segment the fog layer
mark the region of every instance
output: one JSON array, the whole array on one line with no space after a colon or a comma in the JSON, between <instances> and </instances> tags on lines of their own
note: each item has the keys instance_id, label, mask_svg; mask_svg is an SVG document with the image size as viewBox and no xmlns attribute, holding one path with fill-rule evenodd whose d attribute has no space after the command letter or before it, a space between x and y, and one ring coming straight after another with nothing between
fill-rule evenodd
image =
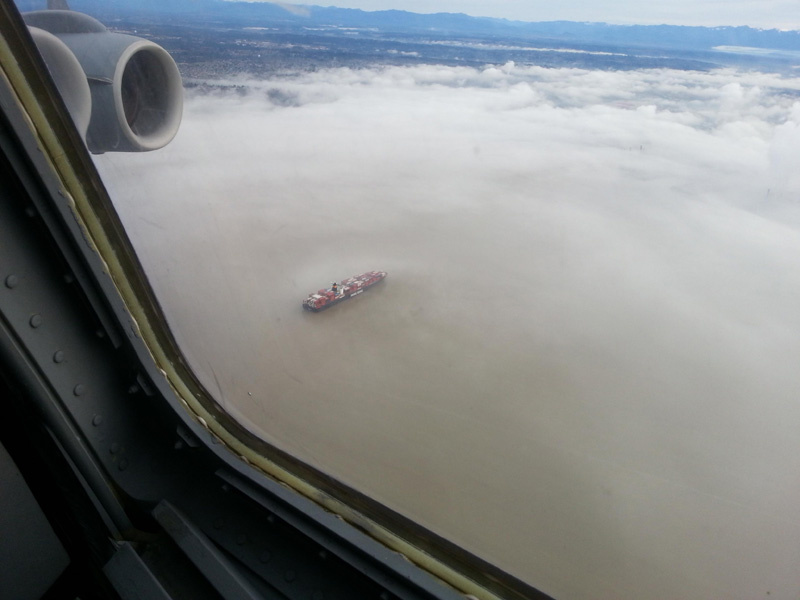
<instances>
[{"instance_id":1,"label":"fog layer","mask_svg":"<svg viewBox=\"0 0 800 600\"><path fill-rule=\"evenodd\" d=\"M213 92L188 94L182 131L171 145L153 154L98 156L98 165L187 357L211 392L257 434L558 598L795 598L800 581L800 376L800 164L800 80L759 73L654 71L615 73L506 66L480 70L429 66L367 70L338 69L265 81L236 80ZM372 268L388 270L387 280L360 297L317 315L301 311L300 302L310 291Z\"/></svg>"}]
</instances>

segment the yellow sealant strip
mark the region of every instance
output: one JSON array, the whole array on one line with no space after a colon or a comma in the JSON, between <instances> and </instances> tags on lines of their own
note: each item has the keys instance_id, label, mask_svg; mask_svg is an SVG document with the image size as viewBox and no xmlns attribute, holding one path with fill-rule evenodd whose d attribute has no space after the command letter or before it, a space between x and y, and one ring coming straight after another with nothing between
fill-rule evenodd
<instances>
[{"instance_id":1,"label":"yellow sealant strip","mask_svg":"<svg viewBox=\"0 0 800 600\"><path fill-rule=\"evenodd\" d=\"M487 600L501 600L498 596L490 592L460 572L446 565L408 542L390 530L368 518L345 503L332 497L253 450L233 435L210 414L197 399L183 380L159 342L152 325L127 278L111 242L60 140L52 129L35 95L4 37L0 36L0 73L13 90L44 155L61 184L61 190L71 207L87 241L97 253L118 291L132 318L131 325L135 334L143 340L155 363L177 396L193 417L223 443L228 449L245 462L337 515L383 544L466 595Z\"/></svg>"}]
</instances>

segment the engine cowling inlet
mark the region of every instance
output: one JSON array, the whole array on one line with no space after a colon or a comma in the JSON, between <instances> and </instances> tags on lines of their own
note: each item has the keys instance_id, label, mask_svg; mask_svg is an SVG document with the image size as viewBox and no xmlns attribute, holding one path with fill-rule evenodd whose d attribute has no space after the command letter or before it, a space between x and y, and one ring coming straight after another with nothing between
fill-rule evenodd
<instances>
[{"instance_id":1,"label":"engine cowling inlet","mask_svg":"<svg viewBox=\"0 0 800 600\"><path fill-rule=\"evenodd\" d=\"M166 50L154 43L138 37L110 32L96 19L75 11L47 10L27 13L23 16L79 129L86 109L82 85L76 81L75 61L79 65L90 92L90 119L84 135L89 150L94 153L113 151L147 151L161 148L172 140L177 132L182 115L183 89L177 65ZM64 45L55 44L49 36L53 36ZM43 30L48 36L35 30Z\"/></svg>"}]
</instances>

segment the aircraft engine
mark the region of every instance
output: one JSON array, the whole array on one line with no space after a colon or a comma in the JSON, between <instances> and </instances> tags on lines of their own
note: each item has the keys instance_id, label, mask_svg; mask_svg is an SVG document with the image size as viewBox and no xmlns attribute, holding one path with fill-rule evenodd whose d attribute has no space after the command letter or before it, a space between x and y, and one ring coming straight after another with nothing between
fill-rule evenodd
<instances>
[{"instance_id":1,"label":"aircraft engine","mask_svg":"<svg viewBox=\"0 0 800 600\"><path fill-rule=\"evenodd\" d=\"M160 148L170 142L177 132L182 115L183 93L179 71L172 57L160 46L142 38L109 32L100 22L84 14L66 10L46 10L25 13L23 17L69 109L91 152L100 153L111 151L148 151ZM91 114L87 127L83 124L87 113ZM88 103L85 89L87 82L90 96Z\"/></svg>"}]
</instances>

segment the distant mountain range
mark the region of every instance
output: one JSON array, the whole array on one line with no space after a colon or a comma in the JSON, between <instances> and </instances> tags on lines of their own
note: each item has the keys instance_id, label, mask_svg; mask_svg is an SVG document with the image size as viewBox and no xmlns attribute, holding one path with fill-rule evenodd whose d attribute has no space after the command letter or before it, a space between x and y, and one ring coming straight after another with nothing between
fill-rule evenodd
<instances>
[{"instance_id":1,"label":"distant mountain range","mask_svg":"<svg viewBox=\"0 0 800 600\"><path fill-rule=\"evenodd\" d=\"M159 15L166 17L191 15L194 22L205 20L216 25L227 23L233 26L278 26L284 28L351 28L373 30L380 33L412 34L419 35L428 32L439 37L449 35L469 35L486 38L559 41L570 44L594 44L706 50L719 46L740 46L800 52L800 31L763 30L744 26L701 27L666 25L619 25L562 21L540 22L525 22L452 13L422 14L396 10L374 11L328 7L287 5L265 2L234 2L223 0L70 0L71 8L101 17ZM17 4L22 11L41 9L45 0L18 0Z\"/></svg>"}]
</instances>

